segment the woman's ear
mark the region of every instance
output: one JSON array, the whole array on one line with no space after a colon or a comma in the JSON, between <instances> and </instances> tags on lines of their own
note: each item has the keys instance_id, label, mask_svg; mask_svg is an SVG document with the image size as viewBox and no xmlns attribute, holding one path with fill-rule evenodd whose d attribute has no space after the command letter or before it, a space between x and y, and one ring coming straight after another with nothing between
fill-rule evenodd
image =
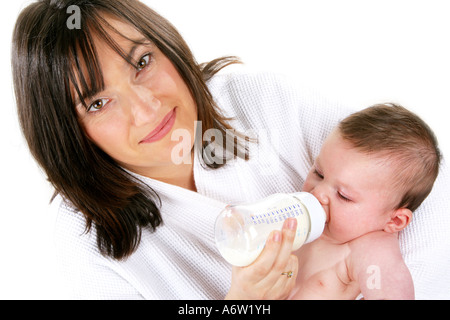
<instances>
[{"instance_id":1,"label":"woman's ear","mask_svg":"<svg viewBox=\"0 0 450 320\"><path fill-rule=\"evenodd\" d=\"M398 232L404 229L410 223L412 218L412 211L406 208L400 208L395 210L394 210L392 214L391 213L391 218L387 223L385 226L384 231L389 233L393 233Z\"/></svg>"}]
</instances>

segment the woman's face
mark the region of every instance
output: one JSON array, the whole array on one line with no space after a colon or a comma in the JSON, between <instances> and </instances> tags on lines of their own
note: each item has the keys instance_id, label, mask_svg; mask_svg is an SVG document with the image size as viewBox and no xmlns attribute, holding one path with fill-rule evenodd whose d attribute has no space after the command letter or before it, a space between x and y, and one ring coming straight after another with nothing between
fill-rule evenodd
<instances>
[{"instance_id":1,"label":"woman's face","mask_svg":"<svg viewBox=\"0 0 450 320\"><path fill-rule=\"evenodd\" d=\"M132 171L152 177L156 176L175 163L172 160L172 149L178 144L177 150L191 150L194 142L195 122L197 118L197 108L189 89L169 59L154 45L148 41L144 44L136 44L111 31L110 35L135 62L136 67L131 65L100 39L94 40L105 84L103 91L86 100L87 110L81 102L77 106L77 112L88 137L99 147L124 167ZM123 35L134 40L143 40L143 35L130 26L112 18L107 21ZM191 137L181 141L177 138L172 141L171 134L177 129L184 129L185 136ZM192 157L190 152L183 157Z\"/></svg>"}]
</instances>

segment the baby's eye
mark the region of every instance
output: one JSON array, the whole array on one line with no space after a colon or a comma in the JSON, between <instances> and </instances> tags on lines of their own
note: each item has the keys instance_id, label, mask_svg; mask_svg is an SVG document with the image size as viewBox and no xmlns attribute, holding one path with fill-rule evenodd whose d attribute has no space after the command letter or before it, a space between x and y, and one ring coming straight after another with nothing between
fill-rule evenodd
<instances>
[{"instance_id":1,"label":"baby's eye","mask_svg":"<svg viewBox=\"0 0 450 320\"><path fill-rule=\"evenodd\" d=\"M347 202L351 202L353 200L349 199L343 195L339 192L338 193L339 198L340 198L345 201Z\"/></svg>"},{"instance_id":2,"label":"baby's eye","mask_svg":"<svg viewBox=\"0 0 450 320\"><path fill-rule=\"evenodd\" d=\"M138 61L137 66L136 66L139 71L143 70L149 63L150 61L150 54L146 54Z\"/></svg>"},{"instance_id":3,"label":"baby's eye","mask_svg":"<svg viewBox=\"0 0 450 320\"><path fill-rule=\"evenodd\" d=\"M314 174L316 175L321 179L325 178L324 177L322 174L317 171L317 169L314 169Z\"/></svg>"},{"instance_id":4,"label":"baby's eye","mask_svg":"<svg viewBox=\"0 0 450 320\"><path fill-rule=\"evenodd\" d=\"M87 109L88 112L95 112L100 110L107 104L109 100L107 99L97 99L99 100L95 100Z\"/></svg>"}]
</instances>

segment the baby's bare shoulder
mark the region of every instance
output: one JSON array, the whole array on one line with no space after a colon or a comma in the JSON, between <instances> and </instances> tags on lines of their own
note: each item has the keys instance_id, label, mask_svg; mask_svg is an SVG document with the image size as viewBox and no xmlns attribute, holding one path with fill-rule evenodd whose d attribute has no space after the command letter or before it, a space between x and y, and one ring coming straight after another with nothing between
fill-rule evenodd
<instances>
[{"instance_id":1,"label":"baby's bare shoulder","mask_svg":"<svg viewBox=\"0 0 450 320\"><path fill-rule=\"evenodd\" d=\"M377 265L379 266L387 264L385 263L391 264L402 263L403 259L402 258L398 241L397 235L380 231L369 233L351 241L348 244L350 251L347 261L348 270L352 270L353 274L358 273L372 265Z\"/></svg>"},{"instance_id":2,"label":"baby's bare shoulder","mask_svg":"<svg viewBox=\"0 0 450 320\"><path fill-rule=\"evenodd\" d=\"M376 232L371 232L352 240L348 243L350 250L363 254L368 247L372 250L379 250L383 251L393 247L395 249L399 248L398 239L398 235L395 233L389 233L382 231L374 231Z\"/></svg>"},{"instance_id":3,"label":"baby's bare shoulder","mask_svg":"<svg viewBox=\"0 0 450 320\"><path fill-rule=\"evenodd\" d=\"M408 269L402 257L398 241L397 234L392 234L384 232L373 232L354 240L349 243L350 252L347 266L350 279L359 283L360 289L366 299L414 299L414 289L412 279Z\"/></svg>"}]
</instances>

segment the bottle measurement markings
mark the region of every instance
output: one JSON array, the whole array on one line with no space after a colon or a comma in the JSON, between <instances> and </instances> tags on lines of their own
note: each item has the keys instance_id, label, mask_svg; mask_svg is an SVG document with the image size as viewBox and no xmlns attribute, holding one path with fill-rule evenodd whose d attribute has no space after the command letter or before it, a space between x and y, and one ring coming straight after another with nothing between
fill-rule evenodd
<instances>
[{"instance_id":1,"label":"bottle measurement markings","mask_svg":"<svg viewBox=\"0 0 450 320\"><path fill-rule=\"evenodd\" d=\"M299 204L294 204L289 206L275 210L265 212L258 214L252 215L252 224L261 224L265 223L267 224L271 224L286 220L288 218L293 217L297 217L302 214L303 214L303 210Z\"/></svg>"}]
</instances>

